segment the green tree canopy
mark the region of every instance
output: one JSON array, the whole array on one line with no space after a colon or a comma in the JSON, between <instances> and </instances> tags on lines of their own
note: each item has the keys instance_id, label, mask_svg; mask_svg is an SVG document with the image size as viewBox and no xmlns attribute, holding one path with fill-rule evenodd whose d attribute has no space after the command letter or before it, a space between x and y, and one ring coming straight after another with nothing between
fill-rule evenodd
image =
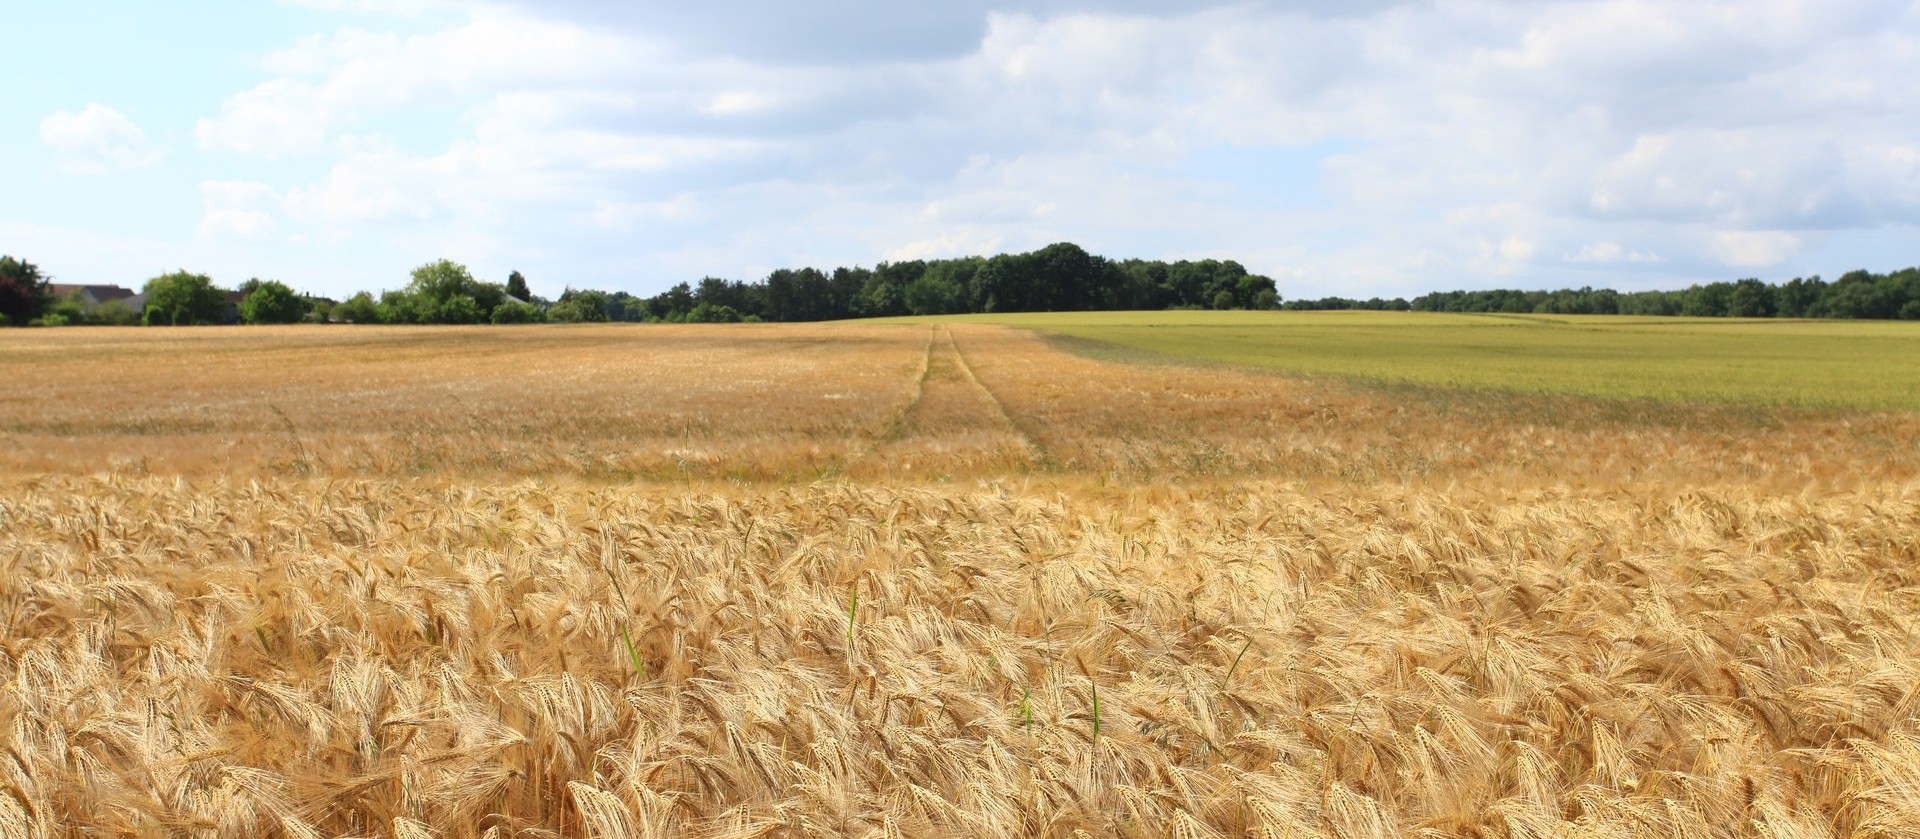
<instances>
[{"instance_id":1,"label":"green tree canopy","mask_svg":"<svg viewBox=\"0 0 1920 839\"><path fill-rule=\"evenodd\" d=\"M149 325L185 325L222 323L226 320L228 301L224 292L214 285L210 277L181 270L162 275L149 280L144 287L146 298L145 322Z\"/></svg>"},{"instance_id":2,"label":"green tree canopy","mask_svg":"<svg viewBox=\"0 0 1920 839\"><path fill-rule=\"evenodd\" d=\"M531 302L532 295L524 277L519 271L515 270L510 272L505 288L505 293L524 302Z\"/></svg>"},{"instance_id":3,"label":"green tree canopy","mask_svg":"<svg viewBox=\"0 0 1920 839\"><path fill-rule=\"evenodd\" d=\"M355 294L332 309L332 316L345 322L359 324L369 324L381 322L376 302L371 294L363 291Z\"/></svg>"},{"instance_id":4,"label":"green tree canopy","mask_svg":"<svg viewBox=\"0 0 1920 839\"><path fill-rule=\"evenodd\" d=\"M477 281L463 264L444 259L416 267L406 290L398 293L406 299L382 300L383 319L392 323L458 324L487 322L495 308L505 300L506 290L499 285Z\"/></svg>"},{"instance_id":5,"label":"green tree canopy","mask_svg":"<svg viewBox=\"0 0 1920 839\"><path fill-rule=\"evenodd\" d=\"M24 325L40 316L50 301L47 285L49 281L35 264L9 256L0 256L0 320L15 325Z\"/></svg>"},{"instance_id":6,"label":"green tree canopy","mask_svg":"<svg viewBox=\"0 0 1920 839\"><path fill-rule=\"evenodd\" d=\"M690 323L739 323L742 319L740 313L729 305L716 305L703 301L695 306L687 315L685 322Z\"/></svg>"},{"instance_id":7,"label":"green tree canopy","mask_svg":"<svg viewBox=\"0 0 1920 839\"><path fill-rule=\"evenodd\" d=\"M306 314L307 303L289 287L277 281L269 280L265 281L251 280L248 285L252 286L251 293L240 303L240 315L243 322L251 324L287 324L300 322Z\"/></svg>"},{"instance_id":8,"label":"green tree canopy","mask_svg":"<svg viewBox=\"0 0 1920 839\"><path fill-rule=\"evenodd\" d=\"M548 320L559 323L604 322L609 319L608 312L609 295L605 292L596 290L578 290L569 288L562 294L560 299L548 311Z\"/></svg>"},{"instance_id":9,"label":"green tree canopy","mask_svg":"<svg viewBox=\"0 0 1920 839\"><path fill-rule=\"evenodd\" d=\"M491 314L490 321L495 324L521 324L546 322L546 313L539 307L531 304L509 300L496 307Z\"/></svg>"}]
</instances>

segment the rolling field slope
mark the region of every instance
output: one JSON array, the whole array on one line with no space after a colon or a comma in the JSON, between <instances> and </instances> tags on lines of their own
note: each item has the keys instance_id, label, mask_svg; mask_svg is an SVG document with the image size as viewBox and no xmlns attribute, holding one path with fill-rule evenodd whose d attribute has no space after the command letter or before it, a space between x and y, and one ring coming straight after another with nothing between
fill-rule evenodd
<instances>
[{"instance_id":1,"label":"rolling field slope","mask_svg":"<svg viewBox=\"0 0 1920 839\"><path fill-rule=\"evenodd\" d=\"M1626 400L1469 388L1389 387L1240 366L1278 353L1259 314L1132 322L1057 316L1050 328L1126 339L1120 351L971 321L696 327L149 329L0 331L0 709L0 836L625 837L1894 837L1920 834L1920 421L1903 409L1779 408L1756 396L1813 384L1746 381L1745 403L1675 388ZM1588 359L1611 331L1467 322L1426 327L1548 346ZM1228 364L1150 363L1179 347ZM1361 316L1344 328L1392 334L1392 323Z\"/></svg>"}]
</instances>

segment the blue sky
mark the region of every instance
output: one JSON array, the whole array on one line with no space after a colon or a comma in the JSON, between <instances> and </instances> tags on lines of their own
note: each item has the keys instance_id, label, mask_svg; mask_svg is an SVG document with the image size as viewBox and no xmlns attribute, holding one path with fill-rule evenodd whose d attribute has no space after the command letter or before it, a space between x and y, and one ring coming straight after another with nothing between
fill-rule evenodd
<instances>
[{"instance_id":1,"label":"blue sky","mask_svg":"<svg viewBox=\"0 0 1920 839\"><path fill-rule=\"evenodd\" d=\"M494 280L518 268L542 294L570 285L649 293L706 275L753 280L771 269L1024 250L1067 239L1113 257L1232 257L1276 278L1287 297L1409 295L1436 288L1598 286L1646 288L1749 276L1774 278L1920 265L1920 6L1908 2L1387 0L1224 3L1141 0L960 0L934 5L869 0L660 2L402 0L152 3L17 1L0 8L0 73L9 93L0 103L0 251L33 260L63 281L136 284L175 267L207 272L225 284L269 276L321 294L401 286L412 266L447 256Z\"/></svg>"}]
</instances>

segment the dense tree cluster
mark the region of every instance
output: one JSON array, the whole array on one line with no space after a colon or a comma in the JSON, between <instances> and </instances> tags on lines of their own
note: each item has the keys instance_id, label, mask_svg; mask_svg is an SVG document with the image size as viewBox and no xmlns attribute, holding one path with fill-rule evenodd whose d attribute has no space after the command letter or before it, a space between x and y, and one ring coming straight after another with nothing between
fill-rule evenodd
<instances>
[{"instance_id":1,"label":"dense tree cluster","mask_svg":"<svg viewBox=\"0 0 1920 839\"><path fill-rule=\"evenodd\" d=\"M253 324L289 324L302 322L308 315L312 304L285 284L272 280L261 280L256 278L248 281L239 290L245 295L238 305L237 313L241 322Z\"/></svg>"},{"instance_id":2,"label":"dense tree cluster","mask_svg":"<svg viewBox=\"0 0 1920 839\"><path fill-rule=\"evenodd\" d=\"M148 281L143 290L146 299L143 321L146 325L192 325L215 324L227 322L229 300L225 291L217 287L208 275L176 270Z\"/></svg>"},{"instance_id":3,"label":"dense tree cluster","mask_svg":"<svg viewBox=\"0 0 1920 839\"><path fill-rule=\"evenodd\" d=\"M1816 276L1772 284L1753 279L1695 285L1682 290L1629 292L1588 288L1541 291L1493 290L1438 292L1416 298L1410 305L1416 311L1578 314L1678 315L1705 317L1763 317L1874 319L1920 319L1920 268L1909 268L1884 274L1855 270L1830 283Z\"/></svg>"},{"instance_id":4,"label":"dense tree cluster","mask_svg":"<svg viewBox=\"0 0 1920 839\"><path fill-rule=\"evenodd\" d=\"M755 284L708 277L697 285L681 284L642 302L623 319L680 322L717 322L735 320L793 321L931 314L1191 308L1276 308L1281 302L1273 281L1229 260L1178 261L1114 260L1091 254L1071 243L1058 243L1029 253L884 263L872 268L780 269Z\"/></svg>"}]
</instances>

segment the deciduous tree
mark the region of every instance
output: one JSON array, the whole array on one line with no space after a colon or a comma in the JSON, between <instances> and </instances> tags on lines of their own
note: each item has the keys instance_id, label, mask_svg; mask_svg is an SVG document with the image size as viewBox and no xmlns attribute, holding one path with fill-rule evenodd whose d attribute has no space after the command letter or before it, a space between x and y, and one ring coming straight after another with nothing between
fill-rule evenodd
<instances>
[{"instance_id":1,"label":"deciduous tree","mask_svg":"<svg viewBox=\"0 0 1920 839\"><path fill-rule=\"evenodd\" d=\"M49 281L35 264L9 256L0 256L0 324L24 325L40 316L50 301L47 285Z\"/></svg>"},{"instance_id":2,"label":"deciduous tree","mask_svg":"<svg viewBox=\"0 0 1920 839\"><path fill-rule=\"evenodd\" d=\"M209 276L181 270L161 275L150 280L145 284L146 307L144 321L147 325L180 325L213 324L226 322L228 301L224 291L215 286Z\"/></svg>"},{"instance_id":3,"label":"deciduous tree","mask_svg":"<svg viewBox=\"0 0 1920 839\"><path fill-rule=\"evenodd\" d=\"M252 288L249 294L240 304L240 315L243 322L251 324L288 324L300 322L307 312L308 304L289 287L280 282L271 280L263 281L254 280L249 282Z\"/></svg>"}]
</instances>

